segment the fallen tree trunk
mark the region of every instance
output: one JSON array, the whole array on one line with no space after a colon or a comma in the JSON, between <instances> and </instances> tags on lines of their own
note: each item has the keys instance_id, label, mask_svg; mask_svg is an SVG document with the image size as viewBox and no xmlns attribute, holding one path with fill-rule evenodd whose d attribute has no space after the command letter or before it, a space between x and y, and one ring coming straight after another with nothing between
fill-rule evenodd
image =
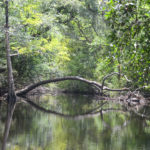
<instances>
[{"instance_id":1,"label":"fallen tree trunk","mask_svg":"<svg viewBox=\"0 0 150 150\"><path fill-rule=\"evenodd\" d=\"M88 84L92 86L94 86L99 90L100 90L101 93L103 87L103 90L114 91L129 91L129 90L128 88L120 89L111 89L105 86L102 87L102 85L100 83L93 81L88 80L81 77L75 76L67 76L69 77L64 77L58 78L47 80L41 81L37 83L30 85L26 87L25 88L18 91L16 91L16 95L19 96L25 95L26 94L30 91L34 89L39 86L50 83L58 82L68 80L77 80Z\"/></svg>"},{"instance_id":2,"label":"fallen tree trunk","mask_svg":"<svg viewBox=\"0 0 150 150\"><path fill-rule=\"evenodd\" d=\"M23 89L16 92L17 96L25 95L26 94L30 91L34 89L39 86L50 83L58 82L68 80L76 80L87 83L88 84L92 85L98 88L99 89L101 89L101 84L97 83L98 82L88 80L81 77L75 76L70 76L66 77L58 78L47 80L41 81L39 82L28 86Z\"/></svg>"}]
</instances>

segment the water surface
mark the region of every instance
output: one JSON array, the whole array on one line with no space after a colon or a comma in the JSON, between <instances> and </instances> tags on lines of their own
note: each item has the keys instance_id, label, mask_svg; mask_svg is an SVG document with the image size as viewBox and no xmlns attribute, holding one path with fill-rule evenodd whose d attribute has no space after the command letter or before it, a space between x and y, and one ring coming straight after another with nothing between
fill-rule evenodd
<instances>
[{"instance_id":1,"label":"water surface","mask_svg":"<svg viewBox=\"0 0 150 150\"><path fill-rule=\"evenodd\" d=\"M53 95L46 95L34 97L30 97L30 99L41 107L45 108L46 110L50 110L54 113L47 113L40 110L34 107L30 104L24 101L17 103L16 107L14 112L8 139L6 145L6 150L149 150L150 146L150 121L137 116L127 112L124 107L119 104L112 101L108 102L101 100L97 100L90 96L72 95L62 95L51 96ZM6 104L2 103L0 110L0 142L3 138L6 116ZM143 111L149 111L149 108L142 110ZM104 110L102 114L100 110ZM103 106L98 108L97 110L98 106ZM56 111L59 114L55 114ZM1 141L0 146L1 147L2 143Z\"/></svg>"}]
</instances>

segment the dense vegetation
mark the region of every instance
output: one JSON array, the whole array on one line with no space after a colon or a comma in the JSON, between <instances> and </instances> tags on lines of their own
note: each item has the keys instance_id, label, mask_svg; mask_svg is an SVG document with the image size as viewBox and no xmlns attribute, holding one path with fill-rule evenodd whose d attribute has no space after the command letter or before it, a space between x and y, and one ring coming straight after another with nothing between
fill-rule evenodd
<instances>
[{"instance_id":1,"label":"dense vegetation","mask_svg":"<svg viewBox=\"0 0 150 150\"><path fill-rule=\"evenodd\" d=\"M120 76L114 76L105 83L110 87L118 87L131 86L134 88L145 86L149 86L150 82L150 18L150 4L149 0L125 0L123 1L109 0L45 0L47 1L40 0L14 0L9 2L9 14L10 22L9 24L11 57L13 66L13 71L16 88L20 88L19 85L27 85L28 83L50 78L68 76L79 76L101 82L103 77L113 72L119 72ZM2 0L1 0L0 5L0 85L1 89L7 85L6 70L5 33L5 5ZM85 88L85 85L82 85L77 82L67 82L61 86L70 89L78 89ZM125 74L132 82L131 83L126 81L121 74Z\"/></svg>"}]
</instances>

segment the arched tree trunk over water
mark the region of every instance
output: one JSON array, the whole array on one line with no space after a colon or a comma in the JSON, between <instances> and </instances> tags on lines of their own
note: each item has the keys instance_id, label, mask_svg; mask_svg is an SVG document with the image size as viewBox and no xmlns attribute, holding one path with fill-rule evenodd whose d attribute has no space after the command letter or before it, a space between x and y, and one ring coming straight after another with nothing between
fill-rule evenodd
<instances>
[{"instance_id":1,"label":"arched tree trunk over water","mask_svg":"<svg viewBox=\"0 0 150 150\"><path fill-rule=\"evenodd\" d=\"M10 50L9 35L9 10L8 12L9 1L7 0L5 0L5 22L6 20L5 29L5 34L6 50L7 65L8 77L8 83L9 87L8 88L8 94L7 101L10 103L15 103L16 99L14 84L12 69L12 66L10 54Z\"/></svg>"},{"instance_id":2,"label":"arched tree trunk over water","mask_svg":"<svg viewBox=\"0 0 150 150\"><path fill-rule=\"evenodd\" d=\"M111 89L99 83L95 81L88 80L84 78L76 76L67 76L69 77L65 77L52 79L41 81L34 84L28 86L23 89L16 92L17 97L18 96L21 96L26 94L30 91L34 89L39 86L50 83L58 82L68 80L76 80L89 84L91 86L95 86L101 93L103 90L114 91L129 91L129 89L128 88L120 89Z\"/></svg>"}]
</instances>

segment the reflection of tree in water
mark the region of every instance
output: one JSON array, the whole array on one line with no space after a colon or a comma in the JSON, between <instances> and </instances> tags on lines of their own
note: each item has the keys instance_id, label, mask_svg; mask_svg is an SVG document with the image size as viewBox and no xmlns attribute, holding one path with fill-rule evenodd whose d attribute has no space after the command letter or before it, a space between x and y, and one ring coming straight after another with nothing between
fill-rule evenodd
<instances>
[{"instance_id":1,"label":"reflection of tree in water","mask_svg":"<svg viewBox=\"0 0 150 150\"><path fill-rule=\"evenodd\" d=\"M23 130L27 131L31 128L33 123L31 122L35 121L33 119L36 114L36 112L35 110L34 112L32 107L28 107L28 105L22 103L18 103L20 104L17 104L17 107L14 112L13 118L13 122L14 124L12 126L12 132L15 132L17 127L17 132L20 133L24 132L23 131L22 129L25 129Z\"/></svg>"},{"instance_id":2,"label":"reflection of tree in water","mask_svg":"<svg viewBox=\"0 0 150 150\"><path fill-rule=\"evenodd\" d=\"M11 139L11 137L13 141L13 136L15 134L17 134L18 136L27 132L31 129L29 128L33 128L34 122L34 118L36 114L36 112L35 110L34 112L32 107L27 107L29 106L22 103L16 103L16 107L17 106L13 114L13 116L12 121L13 121L11 125L11 129L9 133L9 139Z\"/></svg>"},{"instance_id":3,"label":"reflection of tree in water","mask_svg":"<svg viewBox=\"0 0 150 150\"><path fill-rule=\"evenodd\" d=\"M88 95L83 96L81 95L77 95L75 96L70 94L66 95L65 94L61 94L61 95L54 96L46 95L45 97L41 97L42 101L37 103L41 105L44 107L44 108L53 110L64 113L69 114L75 114L79 113L84 112L91 107L92 109L93 97L91 96L86 96ZM45 104L45 99L47 99L46 102ZM33 97L36 99L38 98ZM32 100L32 97L31 98ZM94 106L95 108L95 105Z\"/></svg>"},{"instance_id":4,"label":"reflection of tree in water","mask_svg":"<svg viewBox=\"0 0 150 150\"><path fill-rule=\"evenodd\" d=\"M26 107L28 106L22 103L20 104L18 104L14 114L12 123L10 132L9 135L9 141L14 144L12 144L8 146L8 149L13 148L18 148L22 150L22 148L23 150L25 145L22 145L22 142L25 142L25 143L23 144L32 145L33 143L38 147L37 143L40 143L40 141L43 138L41 135L41 139L39 139L39 141L36 141L36 138L33 137L38 133L36 132L42 132L37 125L39 125L35 120L36 119L37 121L37 116L39 115L36 110L34 112L32 107ZM7 120L9 120L9 123L6 123L5 128L5 130L9 130L8 126L9 124L10 126L11 122L10 116L7 116ZM7 139L7 137L8 136L4 135L4 139ZM15 137L14 139L14 135L18 135ZM25 141L27 137L27 141L26 142ZM2 142L4 143L3 145L7 142ZM35 142L34 140L35 138Z\"/></svg>"},{"instance_id":5,"label":"reflection of tree in water","mask_svg":"<svg viewBox=\"0 0 150 150\"><path fill-rule=\"evenodd\" d=\"M76 119L71 121L65 120L64 119L60 122L65 125L63 129L63 136L61 140L62 141L64 142L61 143L69 143L67 144L66 144L68 148L67 149L71 148L72 149L77 149L79 145L77 144L79 143L83 143L81 144L80 145L80 149L88 149L88 140L93 141L94 145L97 141L97 139L101 139L101 134L98 134L97 131L97 126L101 125L99 132L101 132L103 128L103 125L99 116L98 119L97 119L100 124L99 125L94 123L95 119L94 118L86 119L83 121L82 119L90 116L100 115L100 111L101 107L89 111L83 114L77 115L67 115L49 110L47 110L39 106L28 100L28 104L29 103L34 107L46 113L52 113L61 117L64 117L70 119ZM60 131L59 130L60 126L61 126L60 123L57 123L55 128L56 131L59 131L58 135L62 135L61 130ZM104 139L105 143L109 141L111 136L110 135L105 133ZM117 110L117 109L110 108L108 109L104 109L104 113L108 111ZM109 127L104 121L102 122L106 124L107 130L105 131L110 131L108 127ZM52 145L52 148L56 148L55 146L62 145L57 143L54 147ZM63 140L63 138L67 139L64 141ZM74 145L74 148L72 148L72 145ZM56 136L57 139L57 135L55 132ZM51 145L49 145L50 146L51 148Z\"/></svg>"},{"instance_id":6,"label":"reflection of tree in water","mask_svg":"<svg viewBox=\"0 0 150 150\"><path fill-rule=\"evenodd\" d=\"M128 145L128 149L134 149L135 145L130 141L137 142L140 147L143 141L144 144L144 138L148 139L149 135L144 128L145 126L146 120L141 120L136 116L128 115L128 108L123 107L119 104L113 103L110 101L101 101L95 104L95 108L91 101L86 103L87 96L84 100L79 97L76 99L71 99L63 100L64 97L60 96L58 101L58 96L57 99L58 103L55 105L57 106L52 109L46 109L51 107L49 106L45 107L45 108L41 107L42 102L38 101L38 105L32 101L28 99L24 100L27 104L21 103L17 104L17 107L14 113L13 121L10 133L9 141L11 141L11 146L17 146L23 150L25 147L30 148L57 149L70 149L74 150L78 149L87 150L87 149L91 150L97 147L102 150L107 149L119 149L121 146L124 150L123 145ZM13 137L17 134L17 140ZM71 107L72 103L77 103L75 104ZM63 109L68 109L67 111L63 111ZM29 103L32 107L27 106ZM141 136L137 137L138 134L141 134ZM43 113L44 111L47 115ZM57 109L61 107L61 109ZM56 112L54 109L56 108Z\"/></svg>"},{"instance_id":7,"label":"reflection of tree in water","mask_svg":"<svg viewBox=\"0 0 150 150\"><path fill-rule=\"evenodd\" d=\"M85 96L80 95L76 95L76 97L73 95L68 95L66 98L65 94L63 97L61 96L58 97L59 101L59 105L61 105L63 110L67 110L68 113L71 114L83 113L84 112L91 108L92 110L93 98L92 96L83 95Z\"/></svg>"},{"instance_id":8,"label":"reflection of tree in water","mask_svg":"<svg viewBox=\"0 0 150 150\"><path fill-rule=\"evenodd\" d=\"M8 102L7 107L7 116L5 126L4 135L2 143L2 150L5 150L6 148L6 144L9 133L10 128L13 114L15 107L15 103Z\"/></svg>"}]
</instances>

